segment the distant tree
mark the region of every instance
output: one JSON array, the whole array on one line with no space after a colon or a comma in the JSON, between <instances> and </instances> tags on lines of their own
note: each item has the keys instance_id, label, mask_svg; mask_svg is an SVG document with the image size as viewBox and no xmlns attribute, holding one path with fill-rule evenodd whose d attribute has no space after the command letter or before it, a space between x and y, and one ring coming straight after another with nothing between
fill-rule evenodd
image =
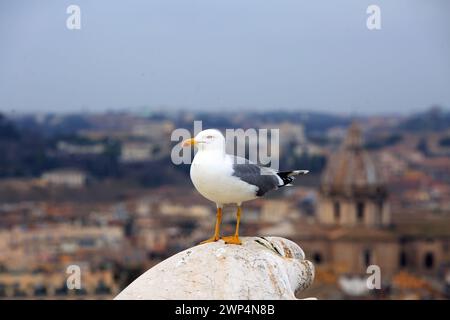
<instances>
[{"instance_id":1,"label":"distant tree","mask_svg":"<svg viewBox=\"0 0 450 320\"><path fill-rule=\"evenodd\" d=\"M409 131L416 131L414 132L423 131L439 131L444 130L450 128L450 112L444 110L440 107L434 106L427 111L413 115L400 124L400 128Z\"/></svg>"},{"instance_id":2,"label":"distant tree","mask_svg":"<svg viewBox=\"0 0 450 320\"><path fill-rule=\"evenodd\" d=\"M384 138L380 138L375 140L368 141L365 145L365 148L374 150L375 149L379 149L397 144L403 140L403 136L399 134L393 134Z\"/></svg>"},{"instance_id":3,"label":"distant tree","mask_svg":"<svg viewBox=\"0 0 450 320\"><path fill-rule=\"evenodd\" d=\"M18 130L14 124L10 121L6 119L4 115L0 113L0 140L15 140L19 139L20 135Z\"/></svg>"},{"instance_id":4,"label":"distant tree","mask_svg":"<svg viewBox=\"0 0 450 320\"><path fill-rule=\"evenodd\" d=\"M429 151L427 140L424 138L422 138L417 145L417 150L418 150L425 155L427 155Z\"/></svg>"},{"instance_id":5,"label":"distant tree","mask_svg":"<svg viewBox=\"0 0 450 320\"><path fill-rule=\"evenodd\" d=\"M45 149L46 147L45 142L39 134L22 128L18 128L15 123L7 119L2 115L0 115L0 149L3 153L0 157L0 177L33 176L40 174L48 166L49 162L46 156Z\"/></svg>"},{"instance_id":6,"label":"distant tree","mask_svg":"<svg viewBox=\"0 0 450 320\"><path fill-rule=\"evenodd\" d=\"M450 136L442 138L439 141L439 145L443 147L450 147Z\"/></svg>"}]
</instances>

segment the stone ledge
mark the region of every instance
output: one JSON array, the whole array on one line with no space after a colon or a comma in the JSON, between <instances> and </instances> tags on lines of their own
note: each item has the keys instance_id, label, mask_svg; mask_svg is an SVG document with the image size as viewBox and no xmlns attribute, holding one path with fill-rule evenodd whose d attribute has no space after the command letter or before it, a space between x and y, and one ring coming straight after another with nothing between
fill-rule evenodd
<instances>
[{"instance_id":1,"label":"stone ledge","mask_svg":"<svg viewBox=\"0 0 450 320\"><path fill-rule=\"evenodd\" d=\"M221 239L217 242L199 245L183 251L163 261L145 272L115 297L115 300L172 299L234 299L245 300L268 299L296 299L295 294L310 286L314 278L314 265L306 259L303 250L292 241L278 237L241 237L242 245L225 244Z\"/></svg>"}]
</instances>

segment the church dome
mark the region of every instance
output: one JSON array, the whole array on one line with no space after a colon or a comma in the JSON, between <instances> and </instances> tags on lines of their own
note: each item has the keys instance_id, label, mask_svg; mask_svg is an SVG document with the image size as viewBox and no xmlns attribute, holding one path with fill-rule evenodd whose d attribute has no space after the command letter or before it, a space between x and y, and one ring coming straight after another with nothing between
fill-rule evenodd
<instances>
[{"instance_id":1,"label":"church dome","mask_svg":"<svg viewBox=\"0 0 450 320\"><path fill-rule=\"evenodd\" d=\"M386 194L385 185L380 170L369 154L363 147L363 141L360 127L354 122L349 129L346 137L339 151L329 157L325 171L322 178L322 184L321 188L323 193L332 195L355 196L365 196L372 197L383 196Z\"/></svg>"}]
</instances>

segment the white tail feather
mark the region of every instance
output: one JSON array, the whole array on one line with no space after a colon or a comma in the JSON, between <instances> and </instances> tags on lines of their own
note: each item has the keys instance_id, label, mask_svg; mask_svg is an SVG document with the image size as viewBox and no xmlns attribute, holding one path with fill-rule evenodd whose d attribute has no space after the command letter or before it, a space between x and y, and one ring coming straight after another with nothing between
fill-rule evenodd
<instances>
[{"instance_id":1,"label":"white tail feather","mask_svg":"<svg viewBox=\"0 0 450 320\"><path fill-rule=\"evenodd\" d=\"M291 172L288 176L294 176L302 174L306 174L309 173L309 170L295 170Z\"/></svg>"}]
</instances>

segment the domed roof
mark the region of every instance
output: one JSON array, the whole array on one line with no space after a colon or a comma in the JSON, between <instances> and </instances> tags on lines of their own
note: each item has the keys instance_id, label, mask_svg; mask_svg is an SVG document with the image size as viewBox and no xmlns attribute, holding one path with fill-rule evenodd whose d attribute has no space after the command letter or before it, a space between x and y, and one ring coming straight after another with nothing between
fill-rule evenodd
<instances>
[{"instance_id":1,"label":"domed roof","mask_svg":"<svg viewBox=\"0 0 450 320\"><path fill-rule=\"evenodd\" d=\"M375 196L384 195L386 191L380 170L368 153L363 147L363 142L361 130L357 124L353 123L349 129L346 137L339 151L329 157L325 171L322 178L322 192L329 194L339 194L349 196L360 195Z\"/></svg>"}]
</instances>

